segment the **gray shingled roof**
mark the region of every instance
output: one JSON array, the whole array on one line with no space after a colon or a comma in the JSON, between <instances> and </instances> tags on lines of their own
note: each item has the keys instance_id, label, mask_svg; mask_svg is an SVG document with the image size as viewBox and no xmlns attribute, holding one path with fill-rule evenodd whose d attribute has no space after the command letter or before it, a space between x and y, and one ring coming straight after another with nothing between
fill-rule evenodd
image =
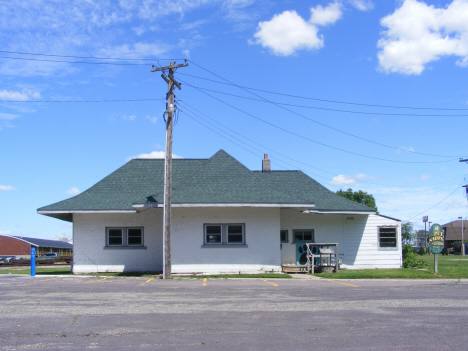
<instances>
[{"instance_id":1,"label":"gray shingled roof","mask_svg":"<svg viewBox=\"0 0 468 351\"><path fill-rule=\"evenodd\" d=\"M376 211L366 206L350 201L330 191L300 171L274 171L266 173L250 170L224 151L220 150L209 159L173 159L172 204L238 203L283 204L308 204L316 210L329 211ZM164 159L133 159L87 190L71 198L38 209L38 211L108 210L133 210L133 204L151 203L163 204L163 191ZM63 219L71 220L66 216L54 216Z\"/></svg>"}]
</instances>

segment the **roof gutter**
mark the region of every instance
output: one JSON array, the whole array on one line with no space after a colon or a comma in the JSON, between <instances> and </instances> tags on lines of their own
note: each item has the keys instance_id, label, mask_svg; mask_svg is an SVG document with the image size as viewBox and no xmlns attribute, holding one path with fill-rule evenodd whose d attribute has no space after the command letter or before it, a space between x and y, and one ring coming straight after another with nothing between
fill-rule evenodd
<instances>
[{"instance_id":1,"label":"roof gutter","mask_svg":"<svg viewBox=\"0 0 468 351\"><path fill-rule=\"evenodd\" d=\"M321 214L340 214L359 215L361 214L365 215L376 214L376 211L345 211L347 210L341 211L337 210L335 211L331 211L313 210L307 210L302 213Z\"/></svg>"},{"instance_id":2,"label":"roof gutter","mask_svg":"<svg viewBox=\"0 0 468 351\"><path fill-rule=\"evenodd\" d=\"M274 203L177 203L173 203L170 207L177 208L190 208L223 207L245 207L268 208L300 208L309 209L315 207L315 203L301 204L296 204ZM150 208L163 208L165 204L161 203L145 203L143 204L134 204L132 207L138 211L139 210Z\"/></svg>"},{"instance_id":3,"label":"roof gutter","mask_svg":"<svg viewBox=\"0 0 468 351\"><path fill-rule=\"evenodd\" d=\"M137 211L133 210L38 210L37 213L40 214L46 215L57 214L64 214L83 213L134 213Z\"/></svg>"}]
</instances>

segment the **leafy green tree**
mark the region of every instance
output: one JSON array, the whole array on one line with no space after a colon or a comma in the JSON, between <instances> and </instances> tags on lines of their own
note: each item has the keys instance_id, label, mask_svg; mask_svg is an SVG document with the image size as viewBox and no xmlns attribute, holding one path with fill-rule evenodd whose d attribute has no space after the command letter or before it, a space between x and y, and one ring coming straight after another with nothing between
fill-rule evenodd
<instances>
[{"instance_id":1,"label":"leafy green tree","mask_svg":"<svg viewBox=\"0 0 468 351\"><path fill-rule=\"evenodd\" d=\"M376 204L375 199L372 195L362 191L362 190L357 191L353 191L350 187L348 190L344 191L340 189L335 193L339 195L355 202L363 204L367 206L375 209L378 214L378 210Z\"/></svg>"},{"instance_id":2,"label":"leafy green tree","mask_svg":"<svg viewBox=\"0 0 468 351\"><path fill-rule=\"evenodd\" d=\"M419 249L418 253L419 255L423 255L426 254L425 246L420 246Z\"/></svg>"},{"instance_id":3,"label":"leafy green tree","mask_svg":"<svg viewBox=\"0 0 468 351\"><path fill-rule=\"evenodd\" d=\"M413 238L413 231L414 231L412 222L406 222L402 223L401 235L402 243L405 244L410 244Z\"/></svg>"},{"instance_id":4,"label":"leafy green tree","mask_svg":"<svg viewBox=\"0 0 468 351\"><path fill-rule=\"evenodd\" d=\"M425 246L425 231L423 230L418 230L416 233L416 245L419 246Z\"/></svg>"}]
</instances>

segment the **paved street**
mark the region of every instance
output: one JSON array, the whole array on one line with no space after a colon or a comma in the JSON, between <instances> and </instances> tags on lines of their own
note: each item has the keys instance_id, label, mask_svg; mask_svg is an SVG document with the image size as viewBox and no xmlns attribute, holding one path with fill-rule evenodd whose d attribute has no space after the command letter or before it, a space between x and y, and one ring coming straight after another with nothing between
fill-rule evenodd
<instances>
[{"instance_id":1,"label":"paved street","mask_svg":"<svg viewBox=\"0 0 468 351\"><path fill-rule=\"evenodd\" d=\"M0 275L0 350L33 350L95 348L105 350L145 349L152 350L315 350L463 350L468 348L468 281L448 280L327 280L283 279L272 280L252 279L233 280L219 279L181 279L165 280L146 278L61 277Z\"/></svg>"}]
</instances>

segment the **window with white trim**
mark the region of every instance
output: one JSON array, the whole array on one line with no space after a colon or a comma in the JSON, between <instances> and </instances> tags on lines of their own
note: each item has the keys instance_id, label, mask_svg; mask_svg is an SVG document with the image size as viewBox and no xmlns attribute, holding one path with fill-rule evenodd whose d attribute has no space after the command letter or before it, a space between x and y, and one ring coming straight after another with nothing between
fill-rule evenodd
<instances>
[{"instance_id":1,"label":"window with white trim","mask_svg":"<svg viewBox=\"0 0 468 351\"><path fill-rule=\"evenodd\" d=\"M231 224L204 224L204 245L245 245L245 224L240 224L235 223Z\"/></svg>"},{"instance_id":2,"label":"window with white trim","mask_svg":"<svg viewBox=\"0 0 468 351\"><path fill-rule=\"evenodd\" d=\"M296 243L304 242L305 243L311 243L315 242L315 240L314 229L293 229L293 242Z\"/></svg>"},{"instance_id":3,"label":"window with white trim","mask_svg":"<svg viewBox=\"0 0 468 351\"><path fill-rule=\"evenodd\" d=\"M116 247L114 248L123 247L143 247L144 241L143 227L107 227L106 230L106 247Z\"/></svg>"},{"instance_id":4,"label":"window with white trim","mask_svg":"<svg viewBox=\"0 0 468 351\"><path fill-rule=\"evenodd\" d=\"M397 247L397 227L379 227L378 229L379 231L378 236L379 244L379 248L384 249L396 249Z\"/></svg>"},{"instance_id":5,"label":"window with white trim","mask_svg":"<svg viewBox=\"0 0 468 351\"><path fill-rule=\"evenodd\" d=\"M280 230L280 237L281 243L288 243L289 239L288 230Z\"/></svg>"}]
</instances>

